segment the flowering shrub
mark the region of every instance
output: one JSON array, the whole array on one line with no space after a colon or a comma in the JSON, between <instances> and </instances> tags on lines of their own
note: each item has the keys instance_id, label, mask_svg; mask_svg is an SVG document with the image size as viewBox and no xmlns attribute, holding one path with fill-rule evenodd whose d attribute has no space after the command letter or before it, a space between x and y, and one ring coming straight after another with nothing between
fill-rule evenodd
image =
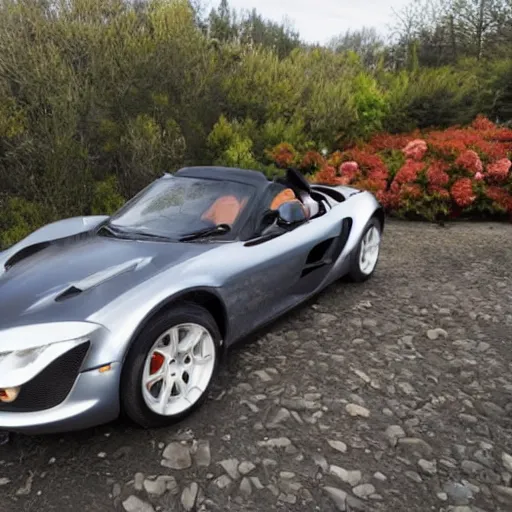
<instances>
[{"instance_id":1,"label":"flowering shrub","mask_svg":"<svg viewBox=\"0 0 512 512\"><path fill-rule=\"evenodd\" d=\"M327 164L323 156L319 153L315 151L308 151L304 156L300 164L300 168L306 171L311 170L317 170L323 168Z\"/></svg>"},{"instance_id":2,"label":"flowering shrub","mask_svg":"<svg viewBox=\"0 0 512 512\"><path fill-rule=\"evenodd\" d=\"M268 152L268 156L273 160L278 167L283 168L289 167L293 165L297 157L297 153L295 149L291 144L285 143L281 143Z\"/></svg>"},{"instance_id":3,"label":"flowering shrub","mask_svg":"<svg viewBox=\"0 0 512 512\"><path fill-rule=\"evenodd\" d=\"M460 154L455 163L460 166L466 170L471 174L482 173L483 169L483 165L481 160L479 156L475 151L471 150L465 150Z\"/></svg>"},{"instance_id":4,"label":"flowering shrub","mask_svg":"<svg viewBox=\"0 0 512 512\"><path fill-rule=\"evenodd\" d=\"M509 159L504 158L496 162L489 165L487 171L488 175L490 179L499 182L504 182L507 180L512 163Z\"/></svg>"},{"instance_id":5,"label":"flowering shrub","mask_svg":"<svg viewBox=\"0 0 512 512\"><path fill-rule=\"evenodd\" d=\"M376 135L367 143L336 152L324 158L319 153L311 151L297 160L303 172L309 172L309 178L312 182L336 185L347 185L373 192L389 213L399 216L434 220L449 217L480 217L484 215L503 216L507 214L512 221L512 129L501 128L482 116L478 116L469 127L453 127L443 131L394 135L383 133Z\"/></svg>"},{"instance_id":6,"label":"flowering shrub","mask_svg":"<svg viewBox=\"0 0 512 512\"><path fill-rule=\"evenodd\" d=\"M454 182L451 188L450 192L453 199L456 204L460 207L464 208L469 206L475 201L476 197L475 193L473 189L473 184L470 178L460 178Z\"/></svg>"},{"instance_id":7,"label":"flowering shrub","mask_svg":"<svg viewBox=\"0 0 512 512\"><path fill-rule=\"evenodd\" d=\"M428 150L427 143L421 139L417 139L410 142L406 146L403 151L406 158L415 160L419 161L423 159Z\"/></svg>"}]
</instances>

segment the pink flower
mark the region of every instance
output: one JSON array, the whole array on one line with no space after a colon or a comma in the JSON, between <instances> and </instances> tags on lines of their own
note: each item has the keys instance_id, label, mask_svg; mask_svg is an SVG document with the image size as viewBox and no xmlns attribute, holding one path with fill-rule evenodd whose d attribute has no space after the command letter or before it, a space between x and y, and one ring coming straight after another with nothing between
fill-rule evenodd
<instances>
[{"instance_id":1,"label":"pink flower","mask_svg":"<svg viewBox=\"0 0 512 512\"><path fill-rule=\"evenodd\" d=\"M427 144L424 140L420 139L415 139L407 144L403 151L406 158L411 159L418 161L424 157L427 152L428 148Z\"/></svg>"},{"instance_id":2,"label":"pink flower","mask_svg":"<svg viewBox=\"0 0 512 512\"><path fill-rule=\"evenodd\" d=\"M484 176L482 172L476 172L475 177L474 175L475 180L480 181L482 181L484 178Z\"/></svg>"},{"instance_id":3,"label":"pink flower","mask_svg":"<svg viewBox=\"0 0 512 512\"><path fill-rule=\"evenodd\" d=\"M359 168L359 166L357 162L353 161L348 161L343 163L342 163L340 167L340 172L343 174L353 174L357 172Z\"/></svg>"},{"instance_id":4,"label":"pink flower","mask_svg":"<svg viewBox=\"0 0 512 512\"><path fill-rule=\"evenodd\" d=\"M472 173L483 172L483 165L478 154L472 150L466 150L460 154L456 161L456 164L464 168L468 171Z\"/></svg>"},{"instance_id":5,"label":"pink flower","mask_svg":"<svg viewBox=\"0 0 512 512\"><path fill-rule=\"evenodd\" d=\"M349 161L342 163L339 170L341 175L344 180L348 180L348 182L355 178L359 171L359 166L357 162L353 161Z\"/></svg>"}]
</instances>

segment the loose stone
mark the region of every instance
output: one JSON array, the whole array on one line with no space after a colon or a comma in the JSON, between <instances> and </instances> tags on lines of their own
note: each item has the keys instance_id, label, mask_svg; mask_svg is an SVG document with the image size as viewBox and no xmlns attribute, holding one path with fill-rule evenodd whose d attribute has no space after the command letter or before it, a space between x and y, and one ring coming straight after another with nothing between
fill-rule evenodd
<instances>
[{"instance_id":1,"label":"loose stone","mask_svg":"<svg viewBox=\"0 0 512 512\"><path fill-rule=\"evenodd\" d=\"M256 466L251 462L247 461L242 461L238 467L238 470L241 475L246 475L248 474L255 469Z\"/></svg>"},{"instance_id":2,"label":"loose stone","mask_svg":"<svg viewBox=\"0 0 512 512\"><path fill-rule=\"evenodd\" d=\"M364 499L368 498L371 495L375 493L375 487L371 484L364 484L356 486L352 490L352 492L358 497Z\"/></svg>"},{"instance_id":3,"label":"loose stone","mask_svg":"<svg viewBox=\"0 0 512 512\"><path fill-rule=\"evenodd\" d=\"M347 493L340 489L333 487L324 487L325 491L334 503L337 508L340 512L345 512L346 510Z\"/></svg>"},{"instance_id":4,"label":"loose stone","mask_svg":"<svg viewBox=\"0 0 512 512\"><path fill-rule=\"evenodd\" d=\"M198 483L194 482L188 486L184 488L181 497L181 502L183 507L186 511L190 511L194 508L199 489Z\"/></svg>"},{"instance_id":5,"label":"loose stone","mask_svg":"<svg viewBox=\"0 0 512 512\"><path fill-rule=\"evenodd\" d=\"M137 497L132 495L127 498L122 504L125 511L128 512L155 512L153 506L148 503L143 501Z\"/></svg>"},{"instance_id":6,"label":"loose stone","mask_svg":"<svg viewBox=\"0 0 512 512\"><path fill-rule=\"evenodd\" d=\"M192 465L192 461L188 447L185 446L177 442L173 442L168 445L165 449L163 453L164 460L162 461L162 465L171 469L175 469L180 470L188 468Z\"/></svg>"},{"instance_id":7,"label":"loose stone","mask_svg":"<svg viewBox=\"0 0 512 512\"><path fill-rule=\"evenodd\" d=\"M327 440L328 444L335 450L342 453L346 453L347 449L347 445L344 443L340 441L332 440Z\"/></svg>"},{"instance_id":8,"label":"loose stone","mask_svg":"<svg viewBox=\"0 0 512 512\"><path fill-rule=\"evenodd\" d=\"M370 411L366 408L352 403L346 405L346 410L350 416L355 417L359 416L360 417L368 418L370 415Z\"/></svg>"}]
</instances>

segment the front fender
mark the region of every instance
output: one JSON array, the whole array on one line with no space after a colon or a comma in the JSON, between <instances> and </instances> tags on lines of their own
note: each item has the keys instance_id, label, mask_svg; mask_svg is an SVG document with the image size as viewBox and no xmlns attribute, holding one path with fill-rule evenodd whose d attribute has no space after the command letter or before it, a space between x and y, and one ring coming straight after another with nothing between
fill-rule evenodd
<instances>
[{"instance_id":1,"label":"front fender","mask_svg":"<svg viewBox=\"0 0 512 512\"><path fill-rule=\"evenodd\" d=\"M39 243L52 241L85 232L95 227L110 217L106 216L86 216L84 217L76 217L60 220L46 225L36 230L20 241L4 251L0 252L0 277L5 271L5 264L10 258L23 249Z\"/></svg>"}]
</instances>

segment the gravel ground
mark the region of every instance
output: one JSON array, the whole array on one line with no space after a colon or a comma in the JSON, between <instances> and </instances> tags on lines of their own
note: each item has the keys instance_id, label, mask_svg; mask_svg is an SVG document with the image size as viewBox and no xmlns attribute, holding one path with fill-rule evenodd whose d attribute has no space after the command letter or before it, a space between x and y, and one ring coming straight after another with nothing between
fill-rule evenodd
<instances>
[{"instance_id":1,"label":"gravel ground","mask_svg":"<svg viewBox=\"0 0 512 512\"><path fill-rule=\"evenodd\" d=\"M223 511L430 511L512 511L512 354L508 345L512 340L512 226L499 224L452 224L444 228L426 224L394 222L389 222L378 270L372 280L360 286L341 282L231 352L210 400L194 415L173 429L141 431L122 421L81 433L41 437L13 436L10 443L0 448L0 511L122 511L137 512L194 510Z\"/></svg>"}]
</instances>

